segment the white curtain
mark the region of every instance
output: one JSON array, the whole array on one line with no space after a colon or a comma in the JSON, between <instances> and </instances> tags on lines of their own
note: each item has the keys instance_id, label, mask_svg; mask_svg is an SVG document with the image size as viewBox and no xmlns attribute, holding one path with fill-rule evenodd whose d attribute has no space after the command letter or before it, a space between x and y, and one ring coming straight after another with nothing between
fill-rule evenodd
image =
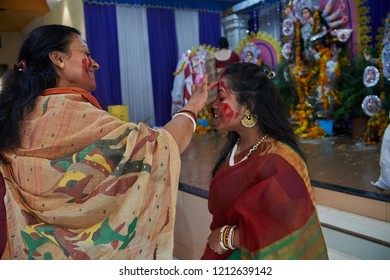
<instances>
[{"instance_id":1,"label":"white curtain","mask_svg":"<svg viewBox=\"0 0 390 280\"><path fill-rule=\"evenodd\" d=\"M122 101L123 105L128 105L129 109L129 121L137 123L144 122L152 127L155 126L155 120L151 71L146 10L145 8L137 7L132 7L116 6L117 17L119 52L120 61L121 81Z\"/></svg>"},{"instance_id":2,"label":"white curtain","mask_svg":"<svg viewBox=\"0 0 390 280\"><path fill-rule=\"evenodd\" d=\"M189 49L199 46L199 30L198 13L197 11L175 10L175 14L176 30L178 45L178 58Z\"/></svg>"}]
</instances>

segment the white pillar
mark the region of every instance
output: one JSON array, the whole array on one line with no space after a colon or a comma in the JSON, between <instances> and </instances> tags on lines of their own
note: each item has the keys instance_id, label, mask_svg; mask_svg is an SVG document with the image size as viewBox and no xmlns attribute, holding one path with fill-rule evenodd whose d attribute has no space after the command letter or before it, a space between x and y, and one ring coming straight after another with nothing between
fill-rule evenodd
<instances>
[{"instance_id":1,"label":"white pillar","mask_svg":"<svg viewBox=\"0 0 390 280\"><path fill-rule=\"evenodd\" d=\"M247 24L250 16L246 14L231 14L221 19L224 30L225 35L228 40L230 49L234 49L241 40L242 39L247 35L247 30L248 26Z\"/></svg>"}]
</instances>

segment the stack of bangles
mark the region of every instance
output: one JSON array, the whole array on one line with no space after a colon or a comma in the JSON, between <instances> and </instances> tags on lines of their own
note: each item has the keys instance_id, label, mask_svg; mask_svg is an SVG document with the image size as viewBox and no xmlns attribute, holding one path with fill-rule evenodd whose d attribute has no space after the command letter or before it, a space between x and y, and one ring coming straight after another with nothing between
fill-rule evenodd
<instances>
[{"instance_id":1,"label":"stack of bangles","mask_svg":"<svg viewBox=\"0 0 390 280\"><path fill-rule=\"evenodd\" d=\"M235 250L236 248L235 244L234 243L235 230L237 227L236 225L232 226L226 225L221 228L219 236L219 243L223 250Z\"/></svg>"},{"instance_id":2,"label":"stack of bangles","mask_svg":"<svg viewBox=\"0 0 390 280\"><path fill-rule=\"evenodd\" d=\"M172 119L173 119L178 116L185 116L191 120L193 124L194 128L193 131L195 131L197 126L197 123L198 119L196 114L192 111L184 109L180 110L179 110L173 115Z\"/></svg>"}]
</instances>

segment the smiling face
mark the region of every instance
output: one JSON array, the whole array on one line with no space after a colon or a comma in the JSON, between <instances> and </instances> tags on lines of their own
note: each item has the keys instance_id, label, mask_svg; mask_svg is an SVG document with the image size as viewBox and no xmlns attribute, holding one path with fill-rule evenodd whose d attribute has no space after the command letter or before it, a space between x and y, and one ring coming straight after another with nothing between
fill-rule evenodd
<instances>
[{"instance_id":1,"label":"smiling face","mask_svg":"<svg viewBox=\"0 0 390 280\"><path fill-rule=\"evenodd\" d=\"M57 68L57 73L59 77L58 87L78 87L83 89L87 91L92 91L96 89L95 76L95 71L99 69L99 65L91 58L89 50L86 42L85 42L80 35L74 36L69 46L69 53L59 53L59 61L65 66Z\"/></svg>"},{"instance_id":2,"label":"smiling face","mask_svg":"<svg viewBox=\"0 0 390 280\"><path fill-rule=\"evenodd\" d=\"M245 108L238 103L236 98L236 94L231 91L228 81L226 77L222 77L218 85L217 95L216 99L212 102L212 108L214 109L214 113L215 127L218 130L222 129L227 130L235 130L241 126L241 120L244 114Z\"/></svg>"}]
</instances>

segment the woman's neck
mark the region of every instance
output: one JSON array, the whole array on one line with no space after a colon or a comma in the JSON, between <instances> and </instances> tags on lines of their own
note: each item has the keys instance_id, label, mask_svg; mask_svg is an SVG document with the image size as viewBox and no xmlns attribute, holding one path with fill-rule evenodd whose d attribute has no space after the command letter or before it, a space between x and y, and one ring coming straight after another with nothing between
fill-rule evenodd
<instances>
[{"instance_id":1,"label":"woman's neck","mask_svg":"<svg viewBox=\"0 0 390 280\"><path fill-rule=\"evenodd\" d=\"M252 147L262 138L265 134L261 132L256 128L257 129L251 129L244 133L239 133L240 144L238 148L237 153L248 149Z\"/></svg>"}]
</instances>

